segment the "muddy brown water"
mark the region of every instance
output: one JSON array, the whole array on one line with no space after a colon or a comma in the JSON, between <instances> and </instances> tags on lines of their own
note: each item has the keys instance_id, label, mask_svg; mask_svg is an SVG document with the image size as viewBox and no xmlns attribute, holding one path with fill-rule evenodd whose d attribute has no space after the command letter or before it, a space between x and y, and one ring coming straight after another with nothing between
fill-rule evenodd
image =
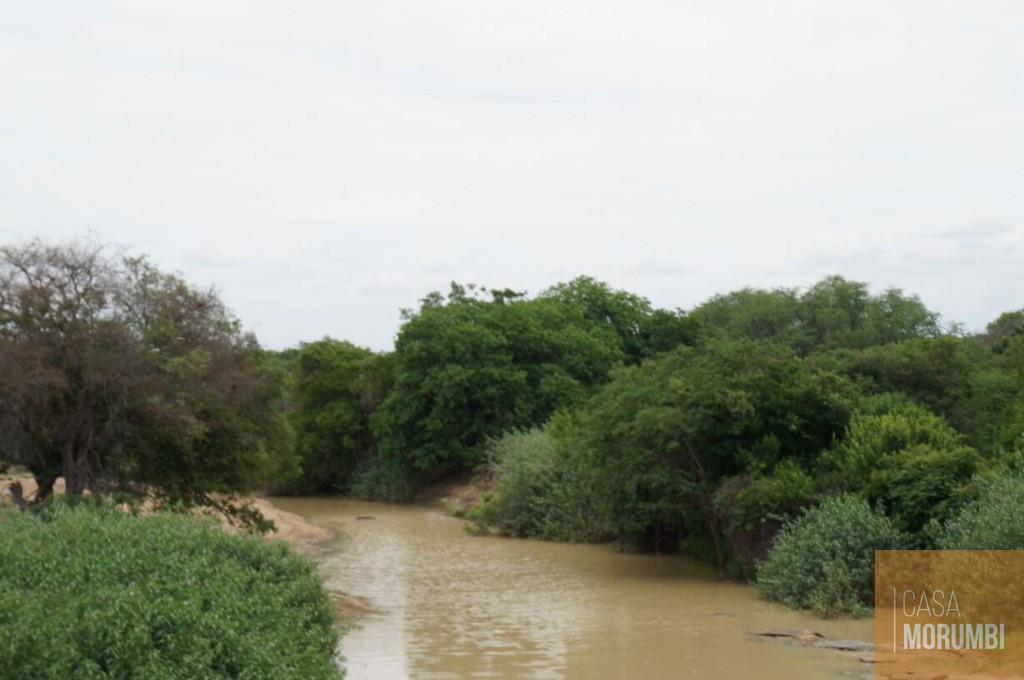
<instances>
[{"instance_id":1,"label":"muddy brown water","mask_svg":"<svg viewBox=\"0 0 1024 680\"><path fill-rule=\"evenodd\" d=\"M550 680L632 679L653 680L687 678L788 680L840 678L851 672L859 676L871 669L852 656L828 650L799 647L749 636L748 630L766 628L813 629L837 638L871 640L871 621L827 621L762 601L748 585L720 581L712 568L688 558L623 554L607 546L576 545L467 535L462 522L433 509L322 498L273 499L275 504L338 532L338 539L329 546L321 566L329 587L370 599L382 612L365 617L341 642L349 680L377 680L489 678Z\"/></svg>"}]
</instances>

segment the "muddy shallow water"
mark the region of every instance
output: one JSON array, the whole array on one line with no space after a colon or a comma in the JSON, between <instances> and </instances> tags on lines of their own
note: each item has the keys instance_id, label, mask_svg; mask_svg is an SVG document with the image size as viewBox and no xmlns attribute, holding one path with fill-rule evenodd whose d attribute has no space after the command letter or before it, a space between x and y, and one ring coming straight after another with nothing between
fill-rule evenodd
<instances>
[{"instance_id":1,"label":"muddy shallow water","mask_svg":"<svg viewBox=\"0 0 1024 680\"><path fill-rule=\"evenodd\" d=\"M843 677L843 671L861 674L871 669L851 655L752 638L746 631L761 628L809 628L838 638L872 639L870 620L830 622L761 601L749 586L717 580L712 568L687 558L621 554L606 546L587 546L469 536L460 521L432 509L320 498L278 498L274 503L339 533L324 557L323 571L331 588L367 598L382 611L364 618L341 642L350 680L378 680L481 678L567 679L620 678L651 680L685 678L786 680Z\"/></svg>"}]
</instances>

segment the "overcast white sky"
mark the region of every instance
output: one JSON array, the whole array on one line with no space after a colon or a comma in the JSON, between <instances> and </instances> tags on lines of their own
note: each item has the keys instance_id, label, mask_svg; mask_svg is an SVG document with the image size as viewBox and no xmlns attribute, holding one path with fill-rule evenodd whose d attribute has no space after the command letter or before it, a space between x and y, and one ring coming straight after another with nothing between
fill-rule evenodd
<instances>
[{"instance_id":1,"label":"overcast white sky","mask_svg":"<svg viewBox=\"0 0 1024 680\"><path fill-rule=\"evenodd\" d=\"M914 292L945 317L978 330L1002 311L1024 307L1024 3L1019 0L778 0L515 0L511 1L23 0L0 8L0 241L61 240L89 233L101 240L122 243L198 284L212 284L266 347L279 348L329 335L378 349L389 348L400 323L399 310L452 280L533 291L587 273L649 298L657 306L690 308L714 294L745 286L803 286L831 273Z\"/></svg>"}]
</instances>

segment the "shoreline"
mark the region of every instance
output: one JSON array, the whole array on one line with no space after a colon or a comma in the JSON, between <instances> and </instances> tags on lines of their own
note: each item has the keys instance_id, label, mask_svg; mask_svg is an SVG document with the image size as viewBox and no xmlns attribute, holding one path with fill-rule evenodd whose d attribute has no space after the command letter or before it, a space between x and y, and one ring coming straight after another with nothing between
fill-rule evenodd
<instances>
[{"instance_id":1,"label":"shoreline","mask_svg":"<svg viewBox=\"0 0 1024 680\"><path fill-rule=\"evenodd\" d=\"M273 521L275 530L262 535L262 539L286 543L291 550L314 559L324 551L324 544L338 537L335 532L312 522L301 515L279 508L261 494L238 496L241 502L249 504L267 519ZM378 609L365 598L325 587L335 607L340 623L344 626L351 625L367 614L380 613ZM34 476L14 474L0 476L0 504L13 503L9 494L8 487L15 482L20 483L25 497L32 500L37 489ZM230 524L224 516L209 509L199 509L200 514L215 517L220 525L231 533L239 533L238 529ZM64 494L64 480L60 477L54 487L54 495Z\"/></svg>"},{"instance_id":2,"label":"shoreline","mask_svg":"<svg viewBox=\"0 0 1024 680\"><path fill-rule=\"evenodd\" d=\"M242 497L268 519L274 522L276 530L262 536L268 540L281 541L288 544L291 549L314 559L324 552L323 544L336 538L336 532L321 526L296 513L279 508L269 499L260 495ZM353 625L366 615L381 613L379 608L365 598L342 591L323 586L328 593L333 604L341 625L347 627Z\"/></svg>"}]
</instances>

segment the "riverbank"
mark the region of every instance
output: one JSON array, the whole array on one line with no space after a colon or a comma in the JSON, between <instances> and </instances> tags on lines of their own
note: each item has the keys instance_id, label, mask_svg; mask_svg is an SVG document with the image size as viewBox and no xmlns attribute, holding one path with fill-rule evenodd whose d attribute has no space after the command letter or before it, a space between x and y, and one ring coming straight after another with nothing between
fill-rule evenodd
<instances>
[{"instance_id":1,"label":"riverbank","mask_svg":"<svg viewBox=\"0 0 1024 680\"><path fill-rule=\"evenodd\" d=\"M249 495L238 498L243 503L247 503L274 524L275 530L264 535L265 540L285 542L295 552L315 557L323 553L324 545L336 537L334 532L310 521L301 515L280 508L267 498L257 495ZM327 589L342 624L349 625L368 614L378 611L367 599L336 590ZM0 504L14 503L8 490L15 484L19 484L24 498L30 501L34 499L38 488L34 478L30 475L15 474L0 476ZM200 513L215 517L227 531L234 533L239 531L224 515L208 509L199 509ZM64 479L60 477L54 485L54 494L63 494L65 490Z\"/></svg>"},{"instance_id":2,"label":"riverbank","mask_svg":"<svg viewBox=\"0 0 1024 680\"><path fill-rule=\"evenodd\" d=\"M307 519L302 515L279 508L270 499L260 496L246 496L246 500L267 519L274 522L275 530L263 536L268 540L278 540L286 543L297 552L315 557L323 554L325 543L335 538L336 533ZM378 608L365 598L332 588L326 588L339 619L344 626L352 625L368 614L380 613ZM231 527L225 521L225 526Z\"/></svg>"},{"instance_id":3,"label":"riverbank","mask_svg":"<svg viewBox=\"0 0 1024 680\"><path fill-rule=\"evenodd\" d=\"M239 496L239 501L249 504L266 518L274 523L275 530L266 535L270 539L284 541L297 551L306 554L316 552L321 544L333 538L334 533L305 519L299 515L280 509L267 499L258 495ZM0 486L4 491L3 495L5 502L9 497L7 491L13 484L19 484L24 498L30 502L34 499L38 489L35 479L30 475L6 475L0 478ZM58 478L54 486L54 495L64 494L65 486L63 478ZM231 530L235 530L223 516L206 509L205 513L217 517L219 521ZM143 506L147 507L148 500Z\"/></svg>"}]
</instances>

